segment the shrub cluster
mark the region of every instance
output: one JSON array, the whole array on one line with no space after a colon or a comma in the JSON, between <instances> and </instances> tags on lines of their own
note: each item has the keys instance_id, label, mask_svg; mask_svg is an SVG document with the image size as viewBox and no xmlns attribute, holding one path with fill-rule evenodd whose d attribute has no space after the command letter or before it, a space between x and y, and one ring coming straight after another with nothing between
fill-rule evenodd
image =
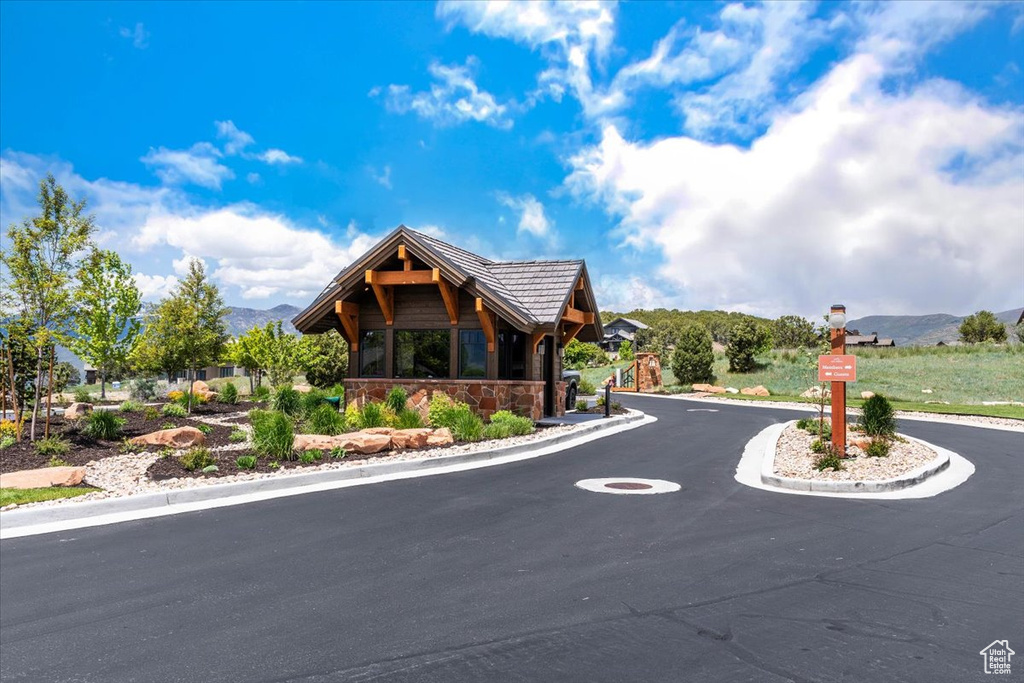
<instances>
[{"instance_id":1,"label":"shrub cluster","mask_svg":"<svg viewBox=\"0 0 1024 683\"><path fill-rule=\"evenodd\" d=\"M238 390L234 383L229 381L224 386L219 395L218 399L221 403L233 405L238 403L239 397Z\"/></svg>"},{"instance_id":2,"label":"shrub cluster","mask_svg":"<svg viewBox=\"0 0 1024 683\"><path fill-rule=\"evenodd\" d=\"M502 410L494 413L491 417L491 424L502 424L507 425L512 436L517 436L532 434L535 430L535 426L532 420L526 417L518 416L507 410Z\"/></svg>"},{"instance_id":3,"label":"shrub cluster","mask_svg":"<svg viewBox=\"0 0 1024 683\"><path fill-rule=\"evenodd\" d=\"M593 395L597 392L594 383L585 378L581 378L578 387L578 395Z\"/></svg>"},{"instance_id":4,"label":"shrub cluster","mask_svg":"<svg viewBox=\"0 0 1024 683\"><path fill-rule=\"evenodd\" d=\"M321 403L306 414L303 424L303 432L313 434L332 435L343 434L346 430L346 420L344 415L328 403Z\"/></svg>"},{"instance_id":5,"label":"shrub cluster","mask_svg":"<svg viewBox=\"0 0 1024 683\"><path fill-rule=\"evenodd\" d=\"M236 458L236 465L241 469L255 469L258 462L258 457L251 455L243 455Z\"/></svg>"},{"instance_id":6,"label":"shrub cluster","mask_svg":"<svg viewBox=\"0 0 1024 683\"><path fill-rule=\"evenodd\" d=\"M245 442L248 438L246 431L242 429L237 428L233 429L229 436L229 440L236 443Z\"/></svg>"},{"instance_id":7,"label":"shrub cluster","mask_svg":"<svg viewBox=\"0 0 1024 683\"><path fill-rule=\"evenodd\" d=\"M149 401L154 399L157 395L156 384L156 380L147 378L138 378L129 383L129 394L131 399L139 401Z\"/></svg>"},{"instance_id":8,"label":"shrub cluster","mask_svg":"<svg viewBox=\"0 0 1024 683\"><path fill-rule=\"evenodd\" d=\"M180 463L186 470L191 471L199 470L206 471L208 467L215 466L215 460L208 449L199 445L188 450L178 457Z\"/></svg>"},{"instance_id":9,"label":"shrub cluster","mask_svg":"<svg viewBox=\"0 0 1024 683\"><path fill-rule=\"evenodd\" d=\"M877 394L864 402L862 408L863 413L860 420L860 424L863 428L864 433L871 437L891 438L896 435L897 423L892 405L884 396Z\"/></svg>"},{"instance_id":10,"label":"shrub cluster","mask_svg":"<svg viewBox=\"0 0 1024 683\"><path fill-rule=\"evenodd\" d=\"M865 450L866 455L870 457L887 457L891 447L888 440L881 438L874 438L869 444Z\"/></svg>"},{"instance_id":11,"label":"shrub cluster","mask_svg":"<svg viewBox=\"0 0 1024 683\"><path fill-rule=\"evenodd\" d=\"M271 406L272 410L281 412L292 416L300 414L302 410L302 394L290 386L282 386L276 390L271 400Z\"/></svg>"},{"instance_id":12,"label":"shrub cluster","mask_svg":"<svg viewBox=\"0 0 1024 683\"><path fill-rule=\"evenodd\" d=\"M270 399L271 393L270 388L264 385L258 385L252 393L252 400L256 402L265 402Z\"/></svg>"},{"instance_id":13,"label":"shrub cluster","mask_svg":"<svg viewBox=\"0 0 1024 683\"><path fill-rule=\"evenodd\" d=\"M250 417L253 429L253 438L254 448L259 454L278 459L292 460L295 456L293 450L294 438L293 423L289 416L279 411L257 410L250 411Z\"/></svg>"},{"instance_id":14,"label":"shrub cluster","mask_svg":"<svg viewBox=\"0 0 1024 683\"><path fill-rule=\"evenodd\" d=\"M829 449L815 460L814 467L819 471L823 471L830 468L836 471L840 471L844 469L841 459Z\"/></svg>"},{"instance_id":15,"label":"shrub cluster","mask_svg":"<svg viewBox=\"0 0 1024 683\"><path fill-rule=\"evenodd\" d=\"M751 372L756 366L755 356L766 353L771 349L772 343L771 330L767 327L756 323L752 320L747 319L737 324L729 333L729 342L726 350L726 354L729 360L729 371L739 373Z\"/></svg>"},{"instance_id":16,"label":"shrub cluster","mask_svg":"<svg viewBox=\"0 0 1024 683\"><path fill-rule=\"evenodd\" d=\"M704 326L697 324L692 324L685 327L680 333L679 340L671 358L672 371L680 383L684 384L703 383L710 382L713 378L713 369L714 355L711 335Z\"/></svg>"},{"instance_id":17,"label":"shrub cluster","mask_svg":"<svg viewBox=\"0 0 1024 683\"><path fill-rule=\"evenodd\" d=\"M454 439L458 441L479 441L484 435L484 426L482 420L474 414L467 404L451 400L448 396L437 391L432 396L428 412L429 425L434 428L448 428L452 433Z\"/></svg>"},{"instance_id":18,"label":"shrub cluster","mask_svg":"<svg viewBox=\"0 0 1024 683\"><path fill-rule=\"evenodd\" d=\"M394 387L388 394L385 400L385 404L397 415L406 409L408 398L408 394L405 389L398 387Z\"/></svg>"},{"instance_id":19,"label":"shrub cluster","mask_svg":"<svg viewBox=\"0 0 1024 683\"><path fill-rule=\"evenodd\" d=\"M797 428L804 430L811 434L816 435L820 434L821 438L827 440L831 439L832 434L831 423L827 421L821 420L814 418L802 418L796 423Z\"/></svg>"},{"instance_id":20,"label":"shrub cluster","mask_svg":"<svg viewBox=\"0 0 1024 683\"><path fill-rule=\"evenodd\" d=\"M588 410L589 406L586 400L581 399L577 400L575 408L578 412L584 412Z\"/></svg>"},{"instance_id":21,"label":"shrub cluster","mask_svg":"<svg viewBox=\"0 0 1024 683\"><path fill-rule=\"evenodd\" d=\"M423 421L420 415L417 411L406 408L399 412L396 417L394 425L396 429L418 429L424 427Z\"/></svg>"},{"instance_id":22,"label":"shrub cluster","mask_svg":"<svg viewBox=\"0 0 1024 683\"><path fill-rule=\"evenodd\" d=\"M187 417L187 411L185 407L178 403L172 402L164 405L161 410L162 415L166 417Z\"/></svg>"},{"instance_id":23,"label":"shrub cluster","mask_svg":"<svg viewBox=\"0 0 1024 683\"><path fill-rule=\"evenodd\" d=\"M82 432L88 437L99 440L115 440L121 437L121 429L125 423L124 419L117 417L112 411L101 411L97 410L90 413L87 418L87 423Z\"/></svg>"},{"instance_id":24,"label":"shrub cluster","mask_svg":"<svg viewBox=\"0 0 1024 683\"><path fill-rule=\"evenodd\" d=\"M91 403L92 399L91 394L84 387L80 387L74 391L74 398L75 402L84 403Z\"/></svg>"},{"instance_id":25,"label":"shrub cluster","mask_svg":"<svg viewBox=\"0 0 1024 683\"><path fill-rule=\"evenodd\" d=\"M160 415L160 410L152 406L146 406L143 410L143 416L146 421L157 419Z\"/></svg>"},{"instance_id":26,"label":"shrub cluster","mask_svg":"<svg viewBox=\"0 0 1024 683\"><path fill-rule=\"evenodd\" d=\"M67 454L70 449L70 443L59 436L55 435L37 440L34 444L36 453L43 456L61 456Z\"/></svg>"},{"instance_id":27,"label":"shrub cluster","mask_svg":"<svg viewBox=\"0 0 1024 683\"><path fill-rule=\"evenodd\" d=\"M142 411L145 407L139 402L132 400L126 400L120 404L119 409L121 413L130 413Z\"/></svg>"}]
</instances>

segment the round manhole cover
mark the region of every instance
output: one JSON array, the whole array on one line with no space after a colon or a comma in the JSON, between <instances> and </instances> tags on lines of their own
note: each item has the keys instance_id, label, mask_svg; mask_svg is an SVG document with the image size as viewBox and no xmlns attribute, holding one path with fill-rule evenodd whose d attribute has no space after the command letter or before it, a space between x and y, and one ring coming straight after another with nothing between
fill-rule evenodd
<instances>
[{"instance_id":1,"label":"round manhole cover","mask_svg":"<svg viewBox=\"0 0 1024 683\"><path fill-rule=\"evenodd\" d=\"M620 494L647 495L680 491L680 485L673 482L662 480L618 477L620 478L611 478L587 479L576 482L576 487L593 492Z\"/></svg>"}]
</instances>

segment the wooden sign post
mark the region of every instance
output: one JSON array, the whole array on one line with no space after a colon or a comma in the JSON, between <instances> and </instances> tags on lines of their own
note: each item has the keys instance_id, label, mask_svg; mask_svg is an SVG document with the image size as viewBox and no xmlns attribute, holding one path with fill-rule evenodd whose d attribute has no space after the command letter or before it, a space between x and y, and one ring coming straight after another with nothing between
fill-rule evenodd
<instances>
[{"instance_id":1,"label":"wooden sign post","mask_svg":"<svg viewBox=\"0 0 1024 683\"><path fill-rule=\"evenodd\" d=\"M846 381L856 381L856 357L845 353L846 326L845 306L836 304L831 307L829 319L831 330L831 355L819 356L819 381L823 382L830 381L831 385L832 442L835 453L842 458L846 456Z\"/></svg>"}]
</instances>

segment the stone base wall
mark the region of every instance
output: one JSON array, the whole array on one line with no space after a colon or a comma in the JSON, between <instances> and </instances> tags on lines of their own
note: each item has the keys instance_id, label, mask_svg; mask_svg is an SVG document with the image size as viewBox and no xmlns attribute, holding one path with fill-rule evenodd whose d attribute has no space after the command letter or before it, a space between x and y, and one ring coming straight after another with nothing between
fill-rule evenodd
<instances>
[{"instance_id":1,"label":"stone base wall","mask_svg":"<svg viewBox=\"0 0 1024 683\"><path fill-rule=\"evenodd\" d=\"M637 371L637 390L640 392L650 392L659 389L662 385L662 375L659 355L652 353L636 353Z\"/></svg>"},{"instance_id":2,"label":"stone base wall","mask_svg":"<svg viewBox=\"0 0 1024 683\"><path fill-rule=\"evenodd\" d=\"M465 402L486 421L497 410L509 410L516 414L539 420L543 418L544 396L544 381L494 380L417 380L395 379L356 379L344 380L346 403L361 406L368 402L382 402L394 387L402 387L409 395L409 407L418 411L425 419L431 397L438 391L455 400ZM558 383L561 394L560 414L564 414L565 383Z\"/></svg>"},{"instance_id":3,"label":"stone base wall","mask_svg":"<svg viewBox=\"0 0 1024 683\"><path fill-rule=\"evenodd\" d=\"M564 416L566 411L567 388L568 383L561 381L555 383L555 401L554 412L555 416Z\"/></svg>"}]
</instances>

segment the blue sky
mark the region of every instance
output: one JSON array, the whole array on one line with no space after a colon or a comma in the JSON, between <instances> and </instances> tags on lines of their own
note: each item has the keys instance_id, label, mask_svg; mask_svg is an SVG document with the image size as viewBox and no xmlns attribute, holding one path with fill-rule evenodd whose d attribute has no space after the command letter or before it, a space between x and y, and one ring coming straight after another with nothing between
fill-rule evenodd
<instances>
[{"instance_id":1,"label":"blue sky","mask_svg":"<svg viewBox=\"0 0 1024 683\"><path fill-rule=\"evenodd\" d=\"M305 305L344 265L401 222L494 258L586 257L603 308L662 307L816 315L836 300L846 302L852 315L1000 310L1024 304L1024 5L1008 3L584 3L62 3L0 3L0 216L5 226L31 212L39 177L50 171L96 212L102 242L130 259L148 299L167 293L191 256L204 260L232 306Z\"/></svg>"}]
</instances>

